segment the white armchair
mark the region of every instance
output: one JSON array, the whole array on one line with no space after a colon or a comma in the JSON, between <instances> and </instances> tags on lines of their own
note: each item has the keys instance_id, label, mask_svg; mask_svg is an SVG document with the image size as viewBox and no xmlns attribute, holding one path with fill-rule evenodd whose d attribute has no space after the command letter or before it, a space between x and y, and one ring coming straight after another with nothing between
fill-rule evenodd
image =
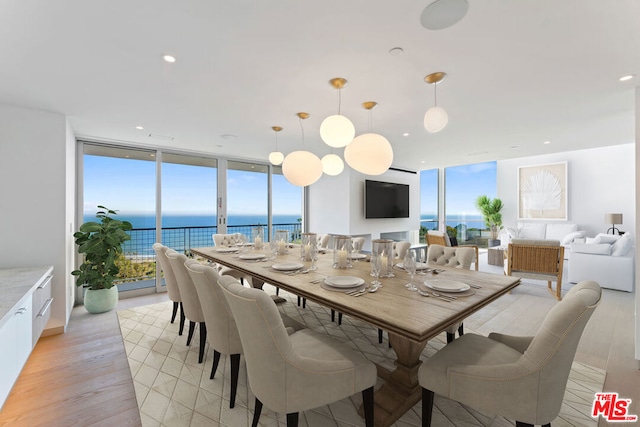
<instances>
[{"instance_id":1,"label":"white armchair","mask_svg":"<svg viewBox=\"0 0 640 427\"><path fill-rule=\"evenodd\" d=\"M633 292L635 280L635 266L634 235L627 233L622 236L601 234L592 239L587 239L588 243L572 243L568 272L570 282L577 283L586 280L595 280L604 288L629 292Z\"/></svg>"}]
</instances>

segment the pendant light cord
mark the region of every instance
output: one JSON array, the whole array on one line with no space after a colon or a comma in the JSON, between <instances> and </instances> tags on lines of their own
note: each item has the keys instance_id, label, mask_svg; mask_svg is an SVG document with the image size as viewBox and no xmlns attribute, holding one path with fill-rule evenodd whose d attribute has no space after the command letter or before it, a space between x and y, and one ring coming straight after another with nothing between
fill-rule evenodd
<instances>
[{"instance_id":1,"label":"pendant light cord","mask_svg":"<svg viewBox=\"0 0 640 427\"><path fill-rule=\"evenodd\" d=\"M434 106L437 106L437 86L438 82L434 83Z\"/></svg>"},{"instance_id":2,"label":"pendant light cord","mask_svg":"<svg viewBox=\"0 0 640 427\"><path fill-rule=\"evenodd\" d=\"M302 120L302 118L299 118L300 125L301 129L302 139L302 144L304 147L304 142L305 138L303 125Z\"/></svg>"},{"instance_id":3,"label":"pendant light cord","mask_svg":"<svg viewBox=\"0 0 640 427\"><path fill-rule=\"evenodd\" d=\"M338 109L338 115L342 114L341 113L341 89L338 89L338 106L337 111Z\"/></svg>"}]
</instances>

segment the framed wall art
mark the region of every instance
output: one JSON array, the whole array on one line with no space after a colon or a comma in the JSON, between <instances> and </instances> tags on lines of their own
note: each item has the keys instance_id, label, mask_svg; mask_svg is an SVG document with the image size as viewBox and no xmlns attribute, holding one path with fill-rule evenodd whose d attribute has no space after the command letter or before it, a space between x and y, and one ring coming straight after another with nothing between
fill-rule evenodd
<instances>
[{"instance_id":1,"label":"framed wall art","mask_svg":"<svg viewBox=\"0 0 640 427\"><path fill-rule=\"evenodd\" d=\"M568 220L568 192L567 161L549 164L518 167L518 220Z\"/></svg>"}]
</instances>

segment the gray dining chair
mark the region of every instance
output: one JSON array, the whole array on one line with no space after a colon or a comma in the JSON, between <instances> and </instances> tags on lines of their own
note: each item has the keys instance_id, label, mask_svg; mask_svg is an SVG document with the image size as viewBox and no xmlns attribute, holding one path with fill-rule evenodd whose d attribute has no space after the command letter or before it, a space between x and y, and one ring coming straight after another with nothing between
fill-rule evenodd
<instances>
[{"instance_id":1,"label":"gray dining chair","mask_svg":"<svg viewBox=\"0 0 640 427\"><path fill-rule=\"evenodd\" d=\"M492 333L487 337L474 334L467 334L444 347L423 363L419 369L419 383L422 388L422 426L431 426L434 393L459 402L481 412L499 415L516 421L517 426L550 425L560 412L568 378L577 347L584 329L601 298L601 288L596 282L586 281L573 286L561 302L557 303L548 313L535 336L521 337Z\"/></svg>"},{"instance_id":2,"label":"gray dining chair","mask_svg":"<svg viewBox=\"0 0 640 427\"><path fill-rule=\"evenodd\" d=\"M237 325L245 357L249 385L256 399L252 426L257 426L263 404L275 412L287 414L287 426L297 426L300 412L328 404L350 396L358 392L362 392L365 419L367 427L373 427L374 412L373 394L377 376L375 364L329 336L305 328L288 335L275 303L269 296L260 290L244 287L231 277L222 277L218 283L223 289Z\"/></svg>"},{"instance_id":3,"label":"gray dining chair","mask_svg":"<svg viewBox=\"0 0 640 427\"><path fill-rule=\"evenodd\" d=\"M207 331L205 321L196 289L191 278L188 273L185 264L188 258L184 254L180 254L170 248L166 253L175 275L179 287L186 318L189 320L189 331L186 346L190 345L195 329L197 322L199 325L200 334L199 357L199 363L203 362Z\"/></svg>"},{"instance_id":4,"label":"gray dining chair","mask_svg":"<svg viewBox=\"0 0 640 427\"><path fill-rule=\"evenodd\" d=\"M214 351L214 356L210 379L214 378L222 354L229 355L231 364L231 381L230 408L234 408L238 381L240 361L240 357L243 351L237 327L228 303L218 282L221 277L214 267L203 265L194 260L186 260L185 265L197 291L207 327L207 340L210 346ZM282 313L283 322L288 333L292 333L305 327Z\"/></svg>"},{"instance_id":5,"label":"gray dining chair","mask_svg":"<svg viewBox=\"0 0 640 427\"><path fill-rule=\"evenodd\" d=\"M180 314L180 318L179 335L182 335L185 321L185 316L181 298L176 278L170 263L166 255L166 251L170 248L159 243L154 243L152 247L156 255L156 259L163 273L168 296L173 303L173 308L171 320L173 324L179 308Z\"/></svg>"},{"instance_id":6,"label":"gray dining chair","mask_svg":"<svg viewBox=\"0 0 640 427\"><path fill-rule=\"evenodd\" d=\"M452 247L435 244L428 245L426 260L428 265L433 266L444 266L452 268L458 268L470 270L471 266L475 259L475 250L470 247L459 247L461 246ZM452 342L455 338L456 331L461 337L464 333L464 328L463 321L449 327L445 330L447 338L447 343Z\"/></svg>"}]
</instances>

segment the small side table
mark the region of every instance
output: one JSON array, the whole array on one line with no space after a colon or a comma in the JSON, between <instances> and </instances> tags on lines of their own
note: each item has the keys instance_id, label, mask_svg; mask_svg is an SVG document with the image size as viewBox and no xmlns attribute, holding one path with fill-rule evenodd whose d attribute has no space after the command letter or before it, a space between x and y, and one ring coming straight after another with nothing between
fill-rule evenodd
<instances>
[{"instance_id":1,"label":"small side table","mask_svg":"<svg viewBox=\"0 0 640 427\"><path fill-rule=\"evenodd\" d=\"M488 250L488 264L496 266L504 266L504 256L505 248L497 247L489 247Z\"/></svg>"}]
</instances>

